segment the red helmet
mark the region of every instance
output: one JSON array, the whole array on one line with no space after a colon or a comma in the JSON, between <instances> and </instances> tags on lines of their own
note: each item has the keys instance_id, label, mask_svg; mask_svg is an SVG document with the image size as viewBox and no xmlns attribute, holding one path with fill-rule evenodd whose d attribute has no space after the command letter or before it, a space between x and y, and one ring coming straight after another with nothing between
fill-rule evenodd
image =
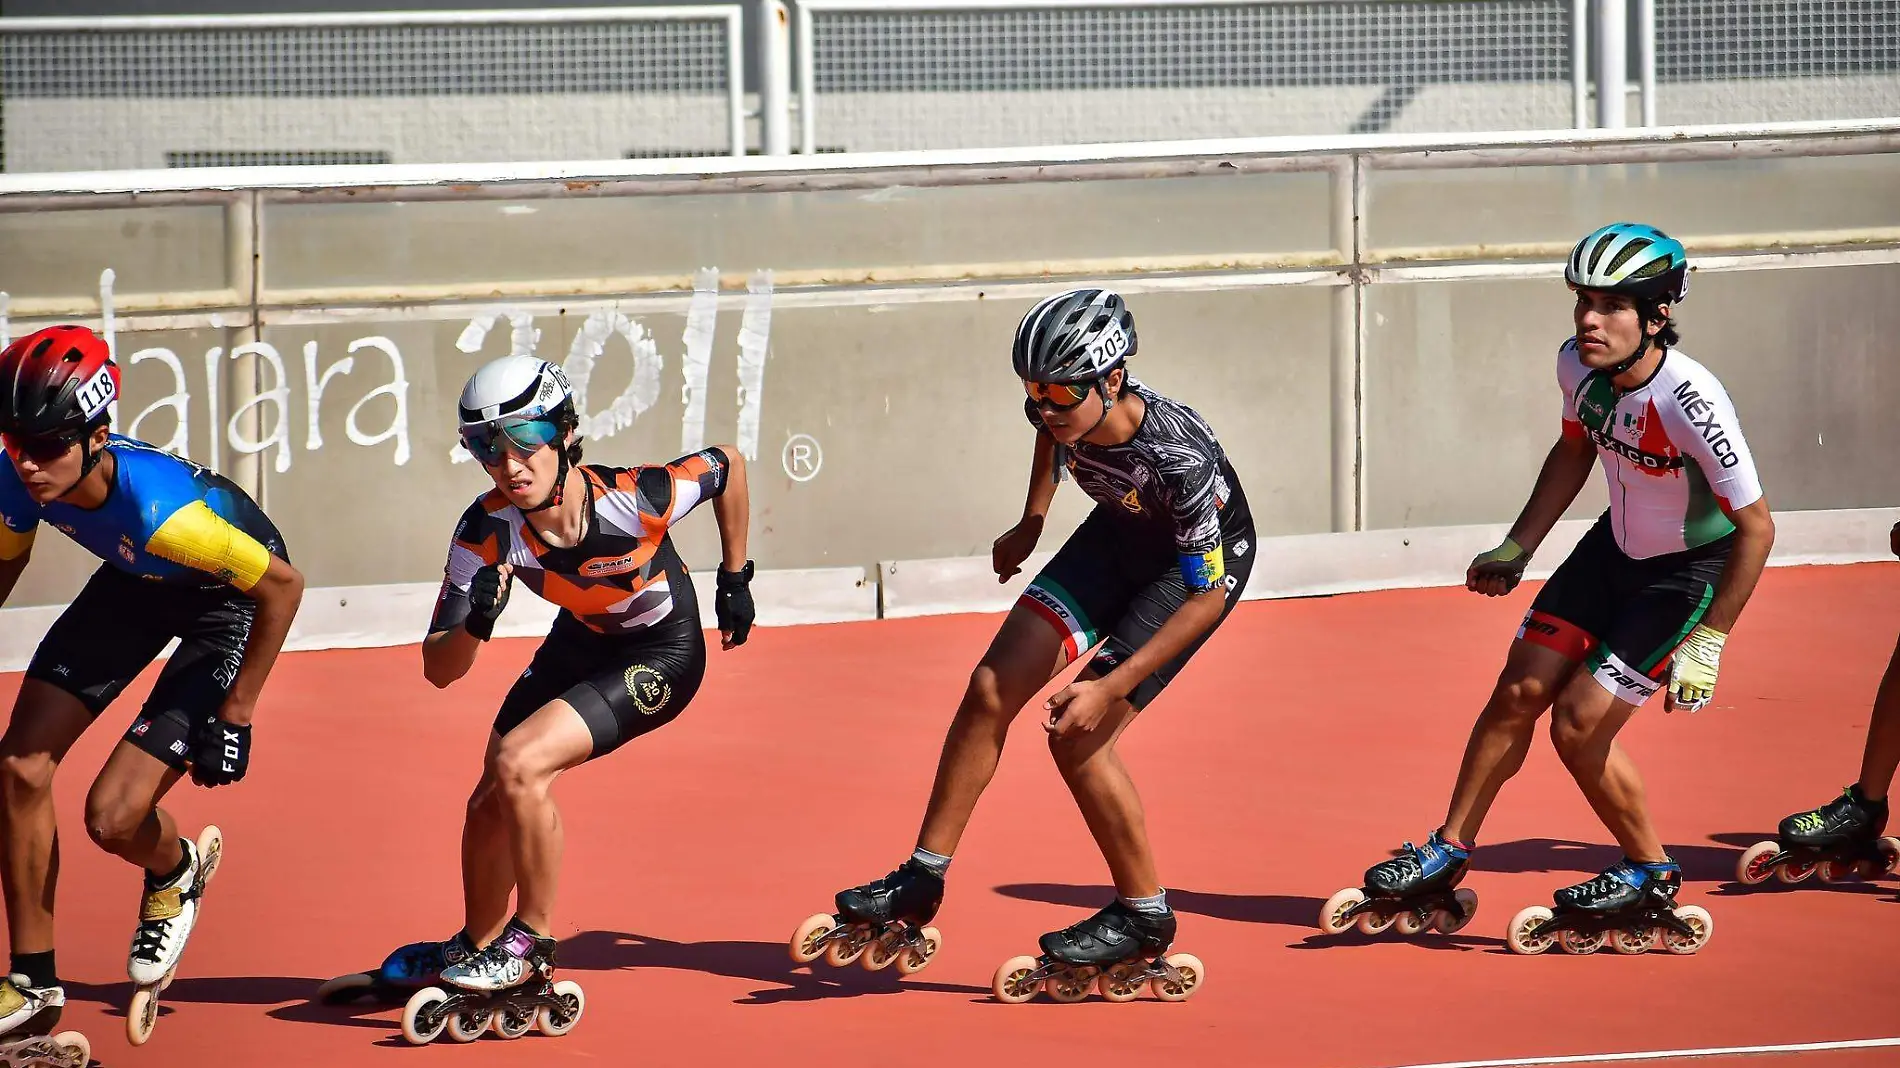
<instances>
[{"instance_id":1,"label":"red helmet","mask_svg":"<svg viewBox=\"0 0 1900 1068\"><path fill-rule=\"evenodd\" d=\"M0 431L27 436L79 435L106 421L108 406L119 396L120 372L104 339L85 326L63 325L47 328L18 339L0 352Z\"/></svg>"}]
</instances>

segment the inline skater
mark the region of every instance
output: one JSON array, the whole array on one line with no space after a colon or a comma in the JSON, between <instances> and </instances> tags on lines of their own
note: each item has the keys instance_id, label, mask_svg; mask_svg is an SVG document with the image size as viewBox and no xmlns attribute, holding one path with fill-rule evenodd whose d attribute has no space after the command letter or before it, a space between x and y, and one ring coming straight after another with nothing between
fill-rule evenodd
<instances>
[{"instance_id":1,"label":"inline skater","mask_svg":"<svg viewBox=\"0 0 1900 1068\"><path fill-rule=\"evenodd\" d=\"M128 1038L143 1044L155 1024L158 990L170 980L189 939L223 846L217 827L189 840L159 802L188 770L201 787L235 784L247 774L257 702L300 604L304 583L272 521L240 488L213 470L111 431L109 409L119 394L119 369L102 337L82 326L64 325L23 336L0 353L0 441L9 462L0 465L0 603L27 566L39 523L52 525L104 562L49 630L28 667L0 748L6 835L0 862L12 955L8 978L0 981L0 1040L47 1031L65 1003L54 955L54 904L58 851L52 784L57 768L74 742L174 637L181 640L130 728L109 756L87 795L85 819L89 835L100 848L144 869L144 886L127 968L136 989L128 1019Z\"/></svg>"},{"instance_id":2,"label":"inline skater","mask_svg":"<svg viewBox=\"0 0 1900 1068\"><path fill-rule=\"evenodd\" d=\"M1871 879L1900 869L1900 839L1881 837L1888 821L1888 795L1900 758L1900 645L1896 649L1876 692L1859 778L1837 798L1818 807L1788 816L1779 824L1779 840L1759 843L1744 853L1738 864L1738 880L1749 885L1760 884L1772 874L1791 884L1802 881L1818 869L1823 881L1838 881L1852 872ZM1890 532L1890 551L1900 557L1900 526L1898 522Z\"/></svg>"},{"instance_id":3,"label":"inline skater","mask_svg":"<svg viewBox=\"0 0 1900 1068\"><path fill-rule=\"evenodd\" d=\"M660 466L583 466L577 411L563 370L533 357L511 356L489 362L469 379L459 399L461 439L494 484L462 514L449 550L444 582L422 650L424 674L433 685L446 688L469 671L518 582L561 609L550 632L499 707L463 830L464 927L449 939L399 948L378 971L333 979L319 994L327 999L358 990L411 991L402 1026L411 1043L428 1043L448 1028L457 1040L473 1039L489 1026L510 1039L538 1024L547 1033L563 1034L578 1020L584 1001L578 984L549 982L555 960L552 915L563 842L561 818L549 792L555 777L673 721L689 705L703 678L706 653L694 585L667 532L699 504L711 502L723 547L715 600L723 649L745 644L755 617L749 586L755 568L746 556L749 503L744 459L730 446L710 447Z\"/></svg>"},{"instance_id":4,"label":"inline skater","mask_svg":"<svg viewBox=\"0 0 1900 1068\"><path fill-rule=\"evenodd\" d=\"M1123 1001L1151 982L1162 997L1185 997L1199 983L1200 963L1186 954L1167 956L1177 925L1158 877L1136 788L1115 750L1120 735L1177 675L1239 600L1251 569L1256 536L1242 487L1210 427L1195 411L1136 382L1124 365L1138 348L1134 320L1120 295L1083 288L1046 299L1029 311L1016 331L1011 360L1026 389L1025 414L1036 431L1025 514L993 547L993 568L1001 582L1016 574L1037 542L1063 469L1097 505L1013 607L974 672L948 732L915 852L887 877L837 894L835 914L811 916L793 937L794 959L846 964L863 953L866 967L882 967L895 956L906 971L921 968L938 944L935 929L919 927L936 915L954 850L999 760L1009 725L1024 704L1068 665L1100 645L1079 675L1042 708L1051 752L1111 870L1118 897L1099 913L1041 939L1043 957L1011 960L998 973L993 989L1005 1001L1025 1000L1045 985L1056 998L1083 998L1100 975L1104 996Z\"/></svg>"},{"instance_id":5,"label":"inline skater","mask_svg":"<svg viewBox=\"0 0 1900 1068\"><path fill-rule=\"evenodd\" d=\"M1563 398L1562 430L1520 515L1501 544L1472 561L1466 588L1494 598L1513 591L1538 547L1601 459L1611 504L1537 596L1520 627L1498 681L1471 734L1444 823L1425 842L1369 869L1362 889L1340 891L1322 911L1322 928L1376 931L1403 917L1409 934L1437 917L1441 931L1468 922L1475 898L1447 903L1445 894L1462 879L1484 819L1504 783L1522 767L1540 715L1551 710L1551 741L1591 806L1626 854L1604 873L1555 893L1556 915L1541 906L1526 909L1511 922L1510 945L1519 952L1541 952L1556 941L1572 952L1592 952L1613 934L1622 952L1642 952L1658 928L1668 949L1692 953L1713 929L1704 909L1672 910L1682 877L1651 824L1640 776L1616 734L1658 689L1666 689L1665 709L1700 710L1712 697L1722 648L1758 579L1774 542L1773 520L1731 400L1715 375L1681 351L1672 312L1687 292L1687 258L1682 244L1651 226L1617 222L1586 235L1571 252L1564 277L1575 293L1575 334L1560 347L1555 364Z\"/></svg>"}]
</instances>

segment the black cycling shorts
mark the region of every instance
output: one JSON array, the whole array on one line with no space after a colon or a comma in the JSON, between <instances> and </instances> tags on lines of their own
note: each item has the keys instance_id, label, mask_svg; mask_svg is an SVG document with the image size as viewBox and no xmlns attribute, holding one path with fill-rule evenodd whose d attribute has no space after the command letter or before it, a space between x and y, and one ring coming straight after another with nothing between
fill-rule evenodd
<instances>
[{"instance_id":1,"label":"black cycling shorts","mask_svg":"<svg viewBox=\"0 0 1900 1068\"><path fill-rule=\"evenodd\" d=\"M200 587L140 579L109 565L101 566L45 635L24 675L74 695L96 719L176 636L180 641L124 738L177 771L185 770L195 737L220 711L241 666L256 607L249 597L229 586Z\"/></svg>"},{"instance_id":2,"label":"black cycling shorts","mask_svg":"<svg viewBox=\"0 0 1900 1068\"><path fill-rule=\"evenodd\" d=\"M1555 650L1571 660L1584 662L1595 679L1618 699L1639 707L1660 688L1675 650L1706 614L1733 545L1733 535L1694 549L1641 560L1631 559L1618 548L1606 519L1597 522L1543 587L1519 628L1518 638Z\"/></svg>"},{"instance_id":3,"label":"black cycling shorts","mask_svg":"<svg viewBox=\"0 0 1900 1068\"><path fill-rule=\"evenodd\" d=\"M494 724L495 733L505 736L551 701L562 699L579 713L594 740L590 759L604 756L631 740L671 722L686 708L703 680L706 663L706 642L695 618L686 618L676 625L665 623L635 637L602 635L562 614L502 703Z\"/></svg>"},{"instance_id":4,"label":"black cycling shorts","mask_svg":"<svg viewBox=\"0 0 1900 1068\"><path fill-rule=\"evenodd\" d=\"M1098 504L1017 601L1050 623L1062 635L1070 662L1101 642L1087 672L1102 677L1144 645L1189 598L1171 531L1163 524L1138 524L1127 521L1106 506ZM1221 615L1199 638L1141 682L1126 697L1137 709L1144 708L1169 684L1239 603L1251 572L1257 541L1250 521L1223 535L1226 599Z\"/></svg>"}]
</instances>

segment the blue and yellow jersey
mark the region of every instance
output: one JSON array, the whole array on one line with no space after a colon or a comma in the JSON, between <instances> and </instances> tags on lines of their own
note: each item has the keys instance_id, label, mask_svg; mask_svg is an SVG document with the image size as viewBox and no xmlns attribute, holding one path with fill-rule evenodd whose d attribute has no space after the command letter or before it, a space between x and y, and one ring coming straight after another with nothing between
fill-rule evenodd
<instances>
[{"instance_id":1,"label":"blue and yellow jersey","mask_svg":"<svg viewBox=\"0 0 1900 1068\"><path fill-rule=\"evenodd\" d=\"M96 509L84 509L59 500L41 506L33 500L10 461L0 463L0 559L18 558L30 544L38 522L54 526L91 553L124 572L155 581L193 585L226 584L246 592L258 582L273 555L288 559L281 534L244 490L208 468L130 438L112 434L106 447L116 463L107 500Z\"/></svg>"}]
</instances>

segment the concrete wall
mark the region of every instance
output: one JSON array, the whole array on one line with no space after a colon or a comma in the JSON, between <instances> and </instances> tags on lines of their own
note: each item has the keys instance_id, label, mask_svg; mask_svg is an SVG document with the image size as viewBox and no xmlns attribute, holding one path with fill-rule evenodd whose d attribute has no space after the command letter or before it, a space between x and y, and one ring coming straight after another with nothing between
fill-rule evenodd
<instances>
[{"instance_id":1,"label":"concrete wall","mask_svg":"<svg viewBox=\"0 0 1900 1068\"><path fill-rule=\"evenodd\" d=\"M455 519L487 483L476 464L452 462L454 392L481 361L516 348L587 368L588 459L621 465L668 460L698 442L738 442L753 451L753 554L763 569L878 568L880 562L980 556L1021 511L1032 437L1006 357L1013 324L1039 295L1121 272L1140 326L1139 376L1205 412L1230 450L1265 535L1301 537L1334 530L1336 440L1357 441L1364 530L1508 523L1522 502L1557 424L1552 353L1569 331L1568 300L1549 253L1511 251L1526 241L1559 246L1611 218L1648 218L1692 243L1854 246L1848 259L1739 257L1697 274L1682 313L1687 350L1717 371L1732 393L1778 509L1867 509L1900 505L1898 311L1900 158L1891 154L1697 163L1512 167L1501 153L1470 153L1471 170L1370 170L1360 259L1335 247L1326 171L1050 182L1034 167L1009 180L940 186L813 181L794 191L612 195L609 188L523 200L310 202L294 193L262 194L262 291L241 295L245 213L194 204L35 212L31 198L0 198L0 290L12 294L15 334L56 317L99 323L99 271L111 267L117 351L128 369L121 427L166 397L185 393L182 449L255 484L315 587L426 583L438 576ZM60 604L92 567L50 531L12 604ZM713 564L714 523L704 511L677 532L689 564ZM576 342L590 316L619 313L642 352L614 333L599 354ZM1475 258L1499 277L1426 280L1394 268L1395 257L1462 270ZM1065 486L1044 549L1053 549L1087 505ZM160 406L139 423L140 436L164 444L179 431L177 410ZM699 430L692 429L687 383L695 354L704 369ZM1363 345L1337 326L1357 284ZM1570 516L1588 519L1604 498L1594 482ZM741 390L748 351L762 380Z\"/></svg>"}]
</instances>

